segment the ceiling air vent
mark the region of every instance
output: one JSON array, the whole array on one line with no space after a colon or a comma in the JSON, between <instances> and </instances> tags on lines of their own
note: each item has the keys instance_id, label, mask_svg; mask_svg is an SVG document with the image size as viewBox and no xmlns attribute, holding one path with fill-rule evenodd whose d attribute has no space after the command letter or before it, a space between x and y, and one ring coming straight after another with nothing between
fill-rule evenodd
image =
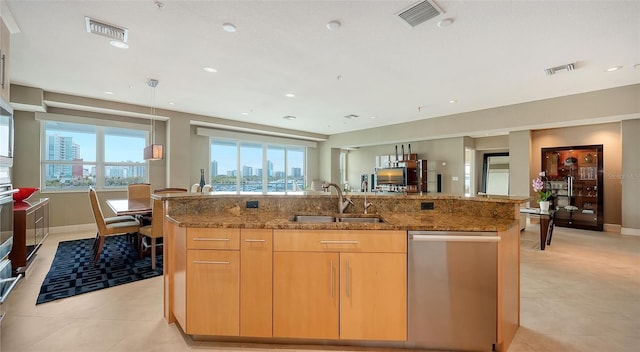
<instances>
[{"instance_id":1,"label":"ceiling air vent","mask_svg":"<svg viewBox=\"0 0 640 352\"><path fill-rule=\"evenodd\" d=\"M439 15L444 12L433 2L431 1L422 1L402 11L397 14L399 17L411 26L414 27L427 21Z\"/></svg>"},{"instance_id":2,"label":"ceiling air vent","mask_svg":"<svg viewBox=\"0 0 640 352\"><path fill-rule=\"evenodd\" d=\"M96 34L119 41L126 43L128 39L128 31L127 29L95 20L85 16L86 28L87 32Z\"/></svg>"}]
</instances>

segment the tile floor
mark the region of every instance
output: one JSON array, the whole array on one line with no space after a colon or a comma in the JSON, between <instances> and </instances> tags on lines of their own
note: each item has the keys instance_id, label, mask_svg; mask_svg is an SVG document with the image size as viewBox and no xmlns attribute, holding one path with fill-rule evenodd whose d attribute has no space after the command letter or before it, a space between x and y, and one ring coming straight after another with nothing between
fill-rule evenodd
<instances>
[{"instance_id":1,"label":"tile floor","mask_svg":"<svg viewBox=\"0 0 640 352\"><path fill-rule=\"evenodd\" d=\"M556 227L552 245L544 251L539 251L538 225L530 225L521 235L521 325L509 352L552 351L636 351L640 343L640 237L586 231ZM73 351L83 352L158 351L228 351L363 350L355 348L320 346L316 347L195 342L185 336L173 325L167 325L162 316L162 277L155 278L35 306L40 285L49 267L59 241L91 237L90 232L49 235L27 275L8 300L8 312L2 324L2 352Z\"/></svg>"}]
</instances>

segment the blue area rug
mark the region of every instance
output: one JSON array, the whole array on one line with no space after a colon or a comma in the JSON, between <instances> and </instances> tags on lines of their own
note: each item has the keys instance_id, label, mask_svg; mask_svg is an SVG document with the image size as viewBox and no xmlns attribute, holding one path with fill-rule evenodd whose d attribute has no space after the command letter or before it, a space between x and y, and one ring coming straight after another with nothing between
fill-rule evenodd
<instances>
[{"instance_id":1,"label":"blue area rug","mask_svg":"<svg viewBox=\"0 0 640 352\"><path fill-rule=\"evenodd\" d=\"M93 238L60 242L50 269L43 282L36 304L44 303L68 297L154 277L162 275L162 254L158 253L157 258L156 269L152 270L149 256L139 260L134 244L129 241L125 235L106 237L100 260L96 266L92 263L92 247L94 242Z\"/></svg>"}]
</instances>

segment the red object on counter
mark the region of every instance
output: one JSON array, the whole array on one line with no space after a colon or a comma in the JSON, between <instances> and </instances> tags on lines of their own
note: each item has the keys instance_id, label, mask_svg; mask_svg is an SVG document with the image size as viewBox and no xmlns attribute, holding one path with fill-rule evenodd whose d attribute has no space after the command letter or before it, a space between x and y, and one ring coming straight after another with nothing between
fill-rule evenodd
<instances>
[{"instance_id":1,"label":"red object on counter","mask_svg":"<svg viewBox=\"0 0 640 352\"><path fill-rule=\"evenodd\" d=\"M13 193L13 197L14 201L18 202L23 201L27 199L33 195L39 188L20 187L18 191L19 192Z\"/></svg>"}]
</instances>

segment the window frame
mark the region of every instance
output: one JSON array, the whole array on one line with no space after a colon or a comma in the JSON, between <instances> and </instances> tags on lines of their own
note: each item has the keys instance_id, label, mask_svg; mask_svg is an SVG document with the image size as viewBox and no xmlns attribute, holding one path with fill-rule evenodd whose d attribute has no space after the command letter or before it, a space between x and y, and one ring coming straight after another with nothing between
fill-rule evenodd
<instances>
[{"instance_id":1,"label":"window frame","mask_svg":"<svg viewBox=\"0 0 640 352\"><path fill-rule=\"evenodd\" d=\"M40 121L40 189L42 193L63 193L84 192L87 190L83 187L61 188L47 188L47 169L49 165L75 165L95 167L95 183L91 185L96 189L104 191L121 191L126 190L127 184L123 185L110 187L105 187L106 173L107 168L112 167L143 167L144 177L142 182L149 183L149 161L145 160L142 162L120 162L106 161L106 137L113 134L108 133L108 129L116 129L142 131L144 132L144 144L149 145L151 136L151 130L150 126L134 123L118 121L114 121L92 118L87 118L54 114L41 113L36 115L36 119ZM90 126L95 134L95 161L53 160L47 160L48 154L47 122ZM141 155L144 151L140 150Z\"/></svg>"},{"instance_id":2,"label":"window frame","mask_svg":"<svg viewBox=\"0 0 640 352\"><path fill-rule=\"evenodd\" d=\"M302 151L302 166L303 190L307 183L308 147L304 145L300 145L244 139L234 139L210 136L209 139L209 160L208 162L210 171L212 169L213 161L217 161L212 154L213 145L215 142L230 143L235 143L236 147L236 187L235 191L225 191L215 190L215 186L212 181L215 175L209 175L208 180L213 187L215 192L220 192L242 194L276 194L299 193L300 191L287 188L289 181L293 176L290 170L289 155L290 150ZM243 191L242 188L243 169L241 147L244 145L260 145L262 158L262 171L261 182L262 186L260 192ZM269 191L268 161L268 152L269 148L282 148L284 152L284 191ZM294 187L292 182L292 189Z\"/></svg>"}]
</instances>

